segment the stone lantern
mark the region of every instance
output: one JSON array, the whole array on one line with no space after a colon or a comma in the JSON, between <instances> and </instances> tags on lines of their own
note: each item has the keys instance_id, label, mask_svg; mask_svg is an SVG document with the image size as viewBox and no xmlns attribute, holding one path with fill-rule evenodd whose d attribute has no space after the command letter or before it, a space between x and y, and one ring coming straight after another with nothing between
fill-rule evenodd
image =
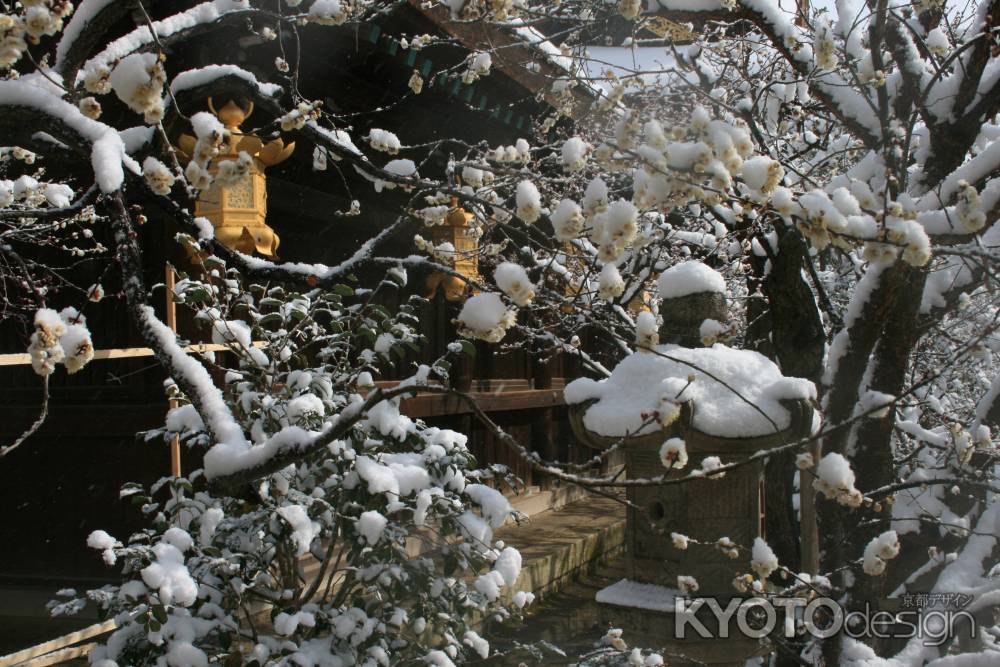
<instances>
[{"instance_id":1,"label":"stone lantern","mask_svg":"<svg viewBox=\"0 0 1000 667\"><path fill-rule=\"evenodd\" d=\"M757 650L755 641L739 648L726 642L704 642L700 649L685 641L680 648L673 643L673 600L678 594L678 577L693 577L698 583L697 596L735 597L734 578L751 571L749 551L736 552L715 546L719 538L727 538L737 545L749 547L757 536L764 537L764 466L762 460L713 476L712 468L748 459L754 453L798 440L812 429L814 386L806 380L784 377L775 364L757 352L734 349L720 343L704 346L726 327L727 309L723 276L699 262L684 262L663 273L658 282L662 323L659 329L660 344L651 349L641 349L622 360L605 380L578 379L565 388L571 425L578 438L591 448L606 449L621 442L629 478L675 478L695 474L703 477L679 484L628 487L627 498L635 506L627 509L626 547L628 579L599 592L598 598L616 619L662 645L670 645L708 664L742 663ZM676 468L683 456L661 461L661 446L682 439L686 465ZM672 532L702 542L682 550L673 544Z\"/></svg>"},{"instance_id":2,"label":"stone lantern","mask_svg":"<svg viewBox=\"0 0 1000 667\"><path fill-rule=\"evenodd\" d=\"M286 160L295 149L295 142L285 145L281 138L265 143L257 136L243 133L239 126L253 113L253 103L246 111L232 99L216 111L210 97L207 104L229 132L231 139L210 167L214 176L219 162L236 159L244 151L253 158L249 172L235 184L223 186L217 182L201 193L195 204L195 215L207 218L213 224L216 239L228 247L247 254L258 253L267 257L275 257L280 240L276 232L266 224L267 200L265 169ZM193 154L196 138L183 133L179 138L179 148L189 156Z\"/></svg>"}]
</instances>

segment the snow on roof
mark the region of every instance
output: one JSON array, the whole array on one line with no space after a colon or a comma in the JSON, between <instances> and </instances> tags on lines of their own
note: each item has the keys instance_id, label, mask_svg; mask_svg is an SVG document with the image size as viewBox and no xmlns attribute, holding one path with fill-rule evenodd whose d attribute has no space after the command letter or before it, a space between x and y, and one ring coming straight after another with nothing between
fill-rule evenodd
<instances>
[{"instance_id":1,"label":"snow on roof","mask_svg":"<svg viewBox=\"0 0 1000 667\"><path fill-rule=\"evenodd\" d=\"M567 385L564 392L567 403L578 404L590 399L599 399L584 413L583 422L587 429L601 436L616 437L653 433L660 428L658 423L645 424L644 415L659 409L662 397L676 402L691 401L694 407L693 426L698 431L715 437L746 438L768 435L791 426L791 415L779 400L815 398L816 388L809 380L784 377L776 364L757 352L730 348L721 343L708 348L690 349L675 345L660 345L652 352L636 352L622 360L607 379L599 381L581 377ZM687 383L690 375L695 381Z\"/></svg>"},{"instance_id":2,"label":"snow on roof","mask_svg":"<svg viewBox=\"0 0 1000 667\"><path fill-rule=\"evenodd\" d=\"M506 25L510 28L514 35L524 42L536 48L546 55L549 61L565 70L570 71L574 70L572 59L564 55L558 47L554 44L539 30L531 26L523 25L521 19L510 20Z\"/></svg>"}]
</instances>

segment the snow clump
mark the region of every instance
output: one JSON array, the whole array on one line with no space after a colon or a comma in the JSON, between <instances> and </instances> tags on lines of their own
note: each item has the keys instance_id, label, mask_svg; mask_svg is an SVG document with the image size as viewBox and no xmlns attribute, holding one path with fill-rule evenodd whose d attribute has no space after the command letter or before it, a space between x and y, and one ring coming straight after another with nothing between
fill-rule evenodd
<instances>
[{"instance_id":1,"label":"snow clump","mask_svg":"<svg viewBox=\"0 0 1000 667\"><path fill-rule=\"evenodd\" d=\"M664 467L668 469L682 469L687 465L688 457L684 440L680 438L671 438L664 442L659 451L660 460Z\"/></svg>"},{"instance_id":2,"label":"snow clump","mask_svg":"<svg viewBox=\"0 0 1000 667\"><path fill-rule=\"evenodd\" d=\"M163 86L166 80L166 74L156 53L135 53L122 59L110 74L110 84L117 97L135 112L143 114L146 123L152 125L162 120L164 112L163 99Z\"/></svg>"},{"instance_id":3,"label":"snow clump","mask_svg":"<svg viewBox=\"0 0 1000 667\"><path fill-rule=\"evenodd\" d=\"M865 573L874 576L881 575L885 570L887 561L899 556L900 548L897 533L893 530L889 530L874 538L867 544L864 551L862 567Z\"/></svg>"},{"instance_id":4,"label":"snow clump","mask_svg":"<svg viewBox=\"0 0 1000 667\"><path fill-rule=\"evenodd\" d=\"M774 552L768 544L761 537L756 537L753 543L751 558L751 566L761 579L765 579L771 575L779 566L778 560Z\"/></svg>"},{"instance_id":5,"label":"snow clump","mask_svg":"<svg viewBox=\"0 0 1000 667\"><path fill-rule=\"evenodd\" d=\"M56 364L62 363L70 374L76 373L94 358L94 350L90 333L86 326L82 317L73 309L66 309L60 313L48 308L42 308L37 311L34 319L35 331L31 337L28 349L31 365L36 374L44 377L50 375L55 369Z\"/></svg>"},{"instance_id":6,"label":"snow clump","mask_svg":"<svg viewBox=\"0 0 1000 667\"><path fill-rule=\"evenodd\" d=\"M472 297L467 300L455 321L460 335L469 338L475 338L490 342L498 342L505 336L506 332L516 322L516 313L505 306L497 293L484 293Z\"/></svg>"},{"instance_id":7,"label":"snow clump","mask_svg":"<svg viewBox=\"0 0 1000 667\"><path fill-rule=\"evenodd\" d=\"M822 493L828 499L836 499L838 503L850 507L859 507L864 499L861 492L854 487L855 475L848 462L840 453L832 452L823 457L816 468L816 478L813 482L814 488Z\"/></svg>"},{"instance_id":8,"label":"snow clump","mask_svg":"<svg viewBox=\"0 0 1000 667\"><path fill-rule=\"evenodd\" d=\"M518 183L516 190L516 213L519 218L528 223L533 223L539 218L541 211L541 204L539 191L535 185L529 180L524 180Z\"/></svg>"},{"instance_id":9,"label":"snow clump","mask_svg":"<svg viewBox=\"0 0 1000 667\"><path fill-rule=\"evenodd\" d=\"M503 262L495 269L494 278L497 285L516 305L523 307L528 305L535 296L534 285L530 280L524 268L517 264L510 262Z\"/></svg>"}]
</instances>

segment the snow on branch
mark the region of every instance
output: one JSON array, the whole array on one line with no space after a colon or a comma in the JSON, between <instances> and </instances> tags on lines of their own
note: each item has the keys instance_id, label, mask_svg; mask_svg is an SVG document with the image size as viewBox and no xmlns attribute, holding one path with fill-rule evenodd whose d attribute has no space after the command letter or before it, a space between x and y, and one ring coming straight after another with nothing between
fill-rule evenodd
<instances>
[{"instance_id":1,"label":"snow on branch","mask_svg":"<svg viewBox=\"0 0 1000 667\"><path fill-rule=\"evenodd\" d=\"M71 52L85 48L82 42L96 40L101 37L101 32L97 25L103 22L103 18L112 15L116 17L127 11L127 3L117 2L113 0L82 0L76 8L70 20L64 29L56 47L55 70L66 75L65 68L70 57Z\"/></svg>"},{"instance_id":2,"label":"snow on branch","mask_svg":"<svg viewBox=\"0 0 1000 667\"><path fill-rule=\"evenodd\" d=\"M331 420L322 431L310 432L296 426L287 427L274 434L263 444L242 447L223 442L217 443L204 456L205 475L217 489L232 488L259 479L324 450L332 443L343 438L362 420L369 417L377 421L379 417L399 417L399 410L395 400L402 396L435 389L404 381L390 389L375 389L366 397L350 404Z\"/></svg>"},{"instance_id":3,"label":"snow on branch","mask_svg":"<svg viewBox=\"0 0 1000 667\"><path fill-rule=\"evenodd\" d=\"M99 53L88 59L81 70L76 76L76 84L81 84L89 76L101 77L114 63L128 55L149 47L157 40L177 36L184 32L215 22L222 18L252 10L247 0L213 0L197 5L190 9L152 23L152 32L149 26L142 26L111 42Z\"/></svg>"},{"instance_id":4,"label":"snow on branch","mask_svg":"<svg viewBox=\"0 0 1000 667\"><path fill-rule=\"evenodd\" d=\"M165 366L168 373L176 379L182 380L182 386L198 409L210 431L218 441L217 447L221 447L229 451L246 451L250 446L240 426L234 418L220 391L205 368L178 343L176 333L157 318L152 307L144 305L137 308L136 316L145 339L149 342Z\"/></svg>"},{"instance_id":5,"label":"snow on branch","mask_svg":"<svg viewBox=\"0 0 1000 667\"><path fill-rule=\"evenodd\" d=\"M762 31L800 76L807 78L810 92L838 116L852 133L871 148L881 142L881 127L871 102L837 71L824 71L816 75L817 67L816 56L811 45L815 37L807 28L794 23L795 14L787 11L771 0L742 0L731 10L720 0L655 0L660 12L673 17L712 18L733 20L743 18L750 20Z\"/></svg>"},{"instance_id":6,"label":"snow on branch","mask_svg":"<svg viewBox=\"0 0 1000 667\"><path fill-rule=\"evenodd\" d=\"M942 204L951 204L960 187L962 181L975 185L980 183L1000 169L1000 140L994 140L983 150L947 175L938 188L924 195L918 202L918 210L924 211L941 210Z\"/></svg>"},{"instance_id":7,"label":"snow on branch","mask_svg":"<svg viewBox=\"0 0 1000 667\"><path fill-rule=\"evenodd\" d=\"M63 128L70 130L75 136L64 137L71 142L81 139L90 145L91 163L96 181L102 192L109 193L117 190L122 186L124 179L123 162L131 170L138 172L140 167L126 152L121 137L113 128L84 116L77 107L30 83L16 81L0 81L0 109L5 109L9 119L21 107L36 125L39 115L53 119L56 123L48 128L52 132L58 132Z\"/></svg>"},{"instance_id":8,"label":"snow on branch","mask_svg":"<svg viewBox=\"0 0 1000 667\"><path fill-rule=\"evenodd\" d=\"M282 90L281 86L272 83L260 82L254 74L236 65L210 65L202 68L187 70L176 75L171 82L170 87L171 92L175 93L212 84L226 77L233 77L241 80L263 95L274 97L281 94Z\"/></svg>"}]
</instances>

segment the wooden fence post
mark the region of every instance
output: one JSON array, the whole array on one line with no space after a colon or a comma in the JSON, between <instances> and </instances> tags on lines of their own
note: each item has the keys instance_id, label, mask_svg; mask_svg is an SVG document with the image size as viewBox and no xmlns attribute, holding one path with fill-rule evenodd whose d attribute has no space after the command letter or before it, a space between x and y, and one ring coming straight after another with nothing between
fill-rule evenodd
<instances>
[{"instance_id":1,"label":"wooden fence post","mask_svg":"<svg viewBox=\"0 0 1000 667\"><path fill-rule=\"evenodd\" d=\"M165 278L166 322L168 327L176 334L177 329L176 316L176 304L174 300L175 274L173 267L167 262L165 270ZM181 464L179 435L175 435L170 444L170 459L171 475L175 477L181 476ZM178 401L170 398L168 407L172 410L178 407Z\"/></svg>"}]
</instances>

